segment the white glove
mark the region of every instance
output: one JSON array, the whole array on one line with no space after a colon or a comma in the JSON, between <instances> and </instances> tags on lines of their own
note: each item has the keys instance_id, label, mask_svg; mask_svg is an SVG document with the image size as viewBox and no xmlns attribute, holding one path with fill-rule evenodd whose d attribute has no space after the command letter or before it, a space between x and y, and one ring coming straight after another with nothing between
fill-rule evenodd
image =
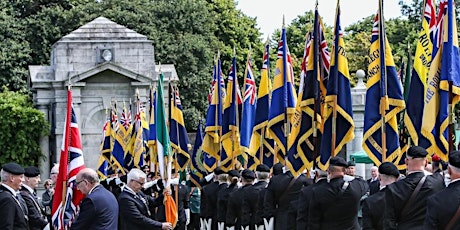
<instances>
[{"instance_id":1,"label":"white glove","mask_svg":"<svg viewBox=\"0 0 460 230\"><path fill-rule=\"evenodd\" d=\"M233 226L231 227L226 227L226 230L235 230L235 227Z\"/></svg>"},{"instance_id":2,"label":"white glove","mask_svg":"<svg viewBox=\"0 0 460 230\"><path fill-rule=\"evenodd\" d=\"M218 229L219 230L225 230L225 223L223 222L219 222L217 223ZM228 227L227 230L229 230Z\"/></svg>"},{"instance_id":3,"label":"white glove","mask_svg":"<svg viewBox=\"0 0 460 230\"><path fill-rule=\"evenodd\" d=\"M211 181L214 176L214 173L210 173L209 175L205 176L205 180L208 182Z\"/></svg>"},{"instance_id":4,"label":"white glove","mask_svg":"<svg viewBox=\"0 0 460 230\"><path fill-rule=\"evenodd\" d=\"M274 217L272 217L268 220L264 218L264 222L265 228L267 230L274 230Z\"/></svg>"},{"instance_id":5,"label":"white glove","mask_svg":"<svg viewBox=\"0 0 460 230\"><path fill-rule=\"evenodd\" d=\"M205 221L205 230L213 230L211 229L212 227L212 219L211 218L209 219L205 219L204 223Z\"/></svg>"},{"instance_id":6,"label":"white glove","mask_svg":"<svg viewBox=\"0 0 460 230\"><path fill-rule=\"evenodd\" d=\"M189 225L190 221L190 209L185 209L186 223L186 225Z\"/></svg>"},{"instance_id":7,"label":"white glove","mask_svg":"<svg viewBox=\"0 0 460 230\"><path fill-rule=\"evenodd\" d=\"M264 230L264 228L265 230L264 225L255 225L255 230Z\"/></svg>"},{"instance_id":8,"label":"white glove","mask_svg":"<svg viewBox=\"0 0 460 230\"><path fill-rule=\"evenodd\" d=\"M147 189L153 186L154 185L156 185L158 180L154 180L149 182L144 183L143 188L146 189Z\"/></svg>"},{"instance_id":9,"label":"white glove","mask_svg":"<svg viewBox=\"0 0 460 230\"><path fill-rule=\"evenodd\" d=\"M119 179L121 178L116 178L115 181L116 181L116 185L119 185L124 183Z\"/></svg>"},{"instance_id":10,"label":"white glove","mask_svg":"<svg viewBox=\"0 0 460 230\"><path fill-rule=\"evenodd\" d=\"M200 218L200 230L205 230L205 223L204 218Z\"/></svg>"},{"instance_id":11,"label":"white glove","mask_svg":"<svg viewBox=\"0 0 460 230\"><path fill-rule=\"evenodd\" d=\"M179 178L174 178L169 180L170 185L178 185L179 183Z\"/></svg>"}]
</instances>

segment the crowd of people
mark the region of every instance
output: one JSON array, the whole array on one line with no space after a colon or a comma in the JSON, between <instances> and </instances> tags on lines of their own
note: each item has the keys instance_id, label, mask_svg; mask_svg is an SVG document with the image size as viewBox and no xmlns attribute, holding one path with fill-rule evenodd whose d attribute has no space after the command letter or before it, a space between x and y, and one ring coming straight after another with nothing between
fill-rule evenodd
<instances>
[{"instance_id":1,"label":"crowd of people","mask_svg":"<svg viewBox=\"0 0 460 230\"><path fill-rule=\"evenodd\" d=\"M385 162L370 169L371 177L367 180L356 174L354 161L347 162L341 157L330 158L328 171L317 169L306 171L295 177L282 163L277 163L271 168L263 164L257 166L255 170L236 168L228 171L219 166L211 173L203 178L199 187L187 180L180 182L177 176L169 181L170 186L148 167L130 170L125 176L120 172L110 172L108 178L101 181L96 171L89 168L82 169L76 176L75 185L85 196L70 229L118 229L125 230L148 229L211 230L316 229L460 229L460 150L449 153L449 162L442 162L435 154L429 164L426 149L413 145L407 152L405 161L407 168L403 173L392 162ZM51 206L58 167L52 167L50 179L44 182L45 191L40 200L37 196L36 190L40 182L40 170L34 166L23 168L14 162L2 165L0 192L0 213L3 219L0 223L0 229L52 229L50 222ZM166 219L164 196L172 196L177 203L178 219L177 223L169 223Z\"/></svg>"}]
</instances>

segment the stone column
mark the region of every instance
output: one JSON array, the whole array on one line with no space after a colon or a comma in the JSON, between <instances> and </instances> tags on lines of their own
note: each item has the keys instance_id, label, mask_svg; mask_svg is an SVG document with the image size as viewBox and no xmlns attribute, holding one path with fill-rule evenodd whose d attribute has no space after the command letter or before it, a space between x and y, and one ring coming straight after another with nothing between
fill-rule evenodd
<instances>
[{"instance_id":1,"label":"stone column","mask_svg":"<svg viewBox=\"0 0 460 230\"><path fill-rule=\"evenodd\" d=\"M39 164L41 179L43 181L49 178L50 166L50 157L49 140L49 136L42 136L40 140L40 148L44 157L40 160ZM37 104L37 109L41 111L44 115L44 119L49 122L50 122L49 117L49 104L39 104L38 106Z\"/></svg>"}]
</instances>

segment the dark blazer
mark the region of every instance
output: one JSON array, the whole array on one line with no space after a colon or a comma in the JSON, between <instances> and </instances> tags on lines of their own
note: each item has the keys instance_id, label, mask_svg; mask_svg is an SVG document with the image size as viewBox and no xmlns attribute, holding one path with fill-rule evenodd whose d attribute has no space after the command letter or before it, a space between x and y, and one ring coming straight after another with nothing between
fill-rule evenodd
<instances>
[{"instance_id":1,"label":"dark blazer","mask_svg":"<svg viewBox=\"0 0 460 230\"><path fill-rule=\"evenodd\" d=\"M29 229L26 215L18 202L19 202L10 191L2 185L0 185L0 214L1 218L0 225L0 229L5 230L27 230Z\"/></svg>"},{"instance_id":2,"label":"dark blazer","mask_svg":"<svg viewBox=\"0 0 460 230\"><path fill-rule=\"evenodd\" d=\"M97 185L81 202L80 206L80 210L75 220L72 224L70 230L98 230L113 229L117 229L118 225L118 221L119 209L115 196L101 185Z\"/></svg>"},{"instance_id":3,"label":"dark blazer","mask_svg":"<svg viewBox=\"0 0 460 230\"><path fill-rule=\"evenodd\" d=\"M28 220L29 228L31 230L42 230L48 223L44 210L44 208L36 198L34 198L34 195L30 193L30 191L24 187L20 190L21 195L24 200L28 210L28 214L29 222Z\"/></svg>"},{"instance_id":4,"label":"dark blazer","mask_svg":"<svg viewBox=\"0 0 460 230\"><path fill-rule=\"evenodd\" d=\"M407 202L421 179L424 175L424 172L415 172L408 174L405 178L387 186L385 193L386 208L385 208L383 225L385 229L405 229L403 230L419 229L423 227L427 206L427 198L433 194L445 188L444 182L440 177L428 175L415 200L408 208L406 215L402 216L403 209L405 208Z\"/></svg>"},{"instance_id":5,"label":"dark blazer","mask_svg":"<svg viewBox=\"0 0 460 230\"><path fill-rule=\"evenodd\" d=\"M120 212L119 217L119 230L132 230L155 229L161 229L162 223L152 219L152 213L149 213L148 205L151 200L148 196L146 196L142 193L134 194L130 191L124 189L120 194L118 198L118 203ZM147 202L145 203L141 200L141 196Z\"/></svg>"},{"instance_id":6,"label":"dark blazer","mask_svg":"<svg viewBox=\"0 0 460 230\"><path fill-rule=\"evenodd\" d=\"M303 230L307 229L309 216L309 204L311 199L312 193L314 188L323 184L327 184L327 180L328 179L325 178L321 179L315 183L309 186L302 188L297 202L298 204L297 214L296 221L297 222L296 227L297 230Z\"/></svg>"},{"instance_id":7,"label":"dark blazer","mask_svg":"<svg viewBox=\"0 0 460 230\"><path fill-rule=\"evenodd\" d=\"M309 206L309 216L308 229L312 230L319 229L338 229L349 230L360 229L357 216L361 197L367 192L368 188L367 183L363 180L355 179L349 182L348 186L343 192L342 189L345 182L342 177L341 177L331 179L329 183L320 185L313 190Z\"/></svg>"},{"instance_id":8,"label":"dark blazer","mask_svg":"<svg viewBox=\"0 0 460 230\"><path fill-rule=\"evenodd\" d=\"M266 188L268 184L266 181L259 181L253 185L254 189L258 190L258 202L256 215L255 219L255 223L258 225L262 225L264 224L263 220L266 216L264 208L264 198L266 190Z\"/></svg>"},{"instance_id":9,"label":"dark blazer","mask_svg":"<svg viewBox=\"0 0 460 230\"><path fill-rule=\"evenodd\" d=\"M429 197L427 203L428 207L424 224L424 229L437 229L441 230L445 229L447 225L455 214L460 205L460 181L456 181L448 185L448 187L441 191ZM460 229L460 217L454 224L452 229Z\"/></svg>"},{"instance_id":10,"label":"dark blazer","mask_svg":"<svg viewBox=\"0 0 460 230\"><path fill-rule=\"evenodd\" d=\"M246 184L241 188L231 193L229 196L226 219L226 226L235 226L235 229L240 229L240 226L246 227L248 226L253 230L256 223L256 215L258 208L258 202L259 190L250 184Z\"/></svg>"},{"instance_id":11,"label":"dark blazer","mask_svg":"<svg viewBox=\"0 0 460 230\"><path fill-rule=\"evenodd\" d=\"M370 196L363 201L362 212L363 210L363 230L367 230L374 229L379 230L383 229L383 218L385 207L385 193L386 187L378 192Z\"/></svg>"},{"instance_id":12,"label":"dark blazer","mask_svg":"<svg viewBox=\"0 0 460 230\"><path fill-rule=\"evenodd\" d=\"M303 186L306 178L304 176L303 179L299 176L290 188L288 189L290 182L294 178L290 172L286 172L272 177L267 187L264 200L264 207L267 213L267 218L275 217L275 229L295 229L296 221L295 215L291 215L296 208L292 206L292 201L297 201L300 190Z\"/></svg>"},{"instance_id":13,"label":"dark blazer","mask_svg":"<svg viewBox=\"0 0 460 230\"><path fill-rule=\"evenodd\" d=\"M218 184L220 183L216 181L203 187L203 191L201 195L201 205L205 204L204 205L201 210L204 210L204 214L201 214L201 217L203 217L207 219L211 218L212 220L212 224L211 229L213 230L217 229L217 205L218 195L220 191L221 190L227 187L227 183Z\"/></svg>"},{"instance_id":14,"label":"dark blazer","mask_svg":"<svg viewBox=\"0 0 460 230\"><path fill-rule=\"evenodd\" d=\"M228 187L225 188L221 188L218 193L217 200L217 221L220 222L225 222L226 220L227 206L230 193L231 193L237 190L238 188L236 184L229 184Z\"/></svg>"},{"instance_id":15,"label":"dark blazer","mask_svg":"<svg viewBox=\"0 0 460 230\"><path fill-rule=\"evenodd\" d=\"M372 195L376 193L380 190L380 181L378 179L374 181L371 182L371 179L373 178L371 178L367 180L367 182L369 186L369 195Z\"/></svg>"}]
</instances>

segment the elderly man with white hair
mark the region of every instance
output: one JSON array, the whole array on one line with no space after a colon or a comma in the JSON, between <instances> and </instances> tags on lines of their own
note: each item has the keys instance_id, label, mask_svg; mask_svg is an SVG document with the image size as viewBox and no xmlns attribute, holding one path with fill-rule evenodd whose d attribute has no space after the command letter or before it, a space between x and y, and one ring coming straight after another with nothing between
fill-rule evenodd
<instances>
[{"instance_id":1,"label":"elderly man with white hair","mask_svg":"<svg viewBox=\"0 0 460 230\"><path fill-rule=\"evenodd\" d=\"M155 220L154 219L149 207L157 203L153 198L142 193L141 190L146 181L146 174L142 171L138 169L132 169L127 176L127 183L118 197L119 211L120 220L119 225L119 230L125 230L160 229L167 230L172 229L172 224L167 222L162 223ZM162 200L161 195L158 199Z\"/></svg>"},{"instance_id":2,"label":"elderly man with white hair","mask_svg":"<svg viewBox=\"0 0 460 230\"><path fill-rule=\"evenodd\" d=\"M380 183L378 178L379 176L379 170L377 166L373 166L371 169L371 178L368 179L367 182L369 186L369 195L372 195L380 190Z\"/></svg>"}]
</instances>

